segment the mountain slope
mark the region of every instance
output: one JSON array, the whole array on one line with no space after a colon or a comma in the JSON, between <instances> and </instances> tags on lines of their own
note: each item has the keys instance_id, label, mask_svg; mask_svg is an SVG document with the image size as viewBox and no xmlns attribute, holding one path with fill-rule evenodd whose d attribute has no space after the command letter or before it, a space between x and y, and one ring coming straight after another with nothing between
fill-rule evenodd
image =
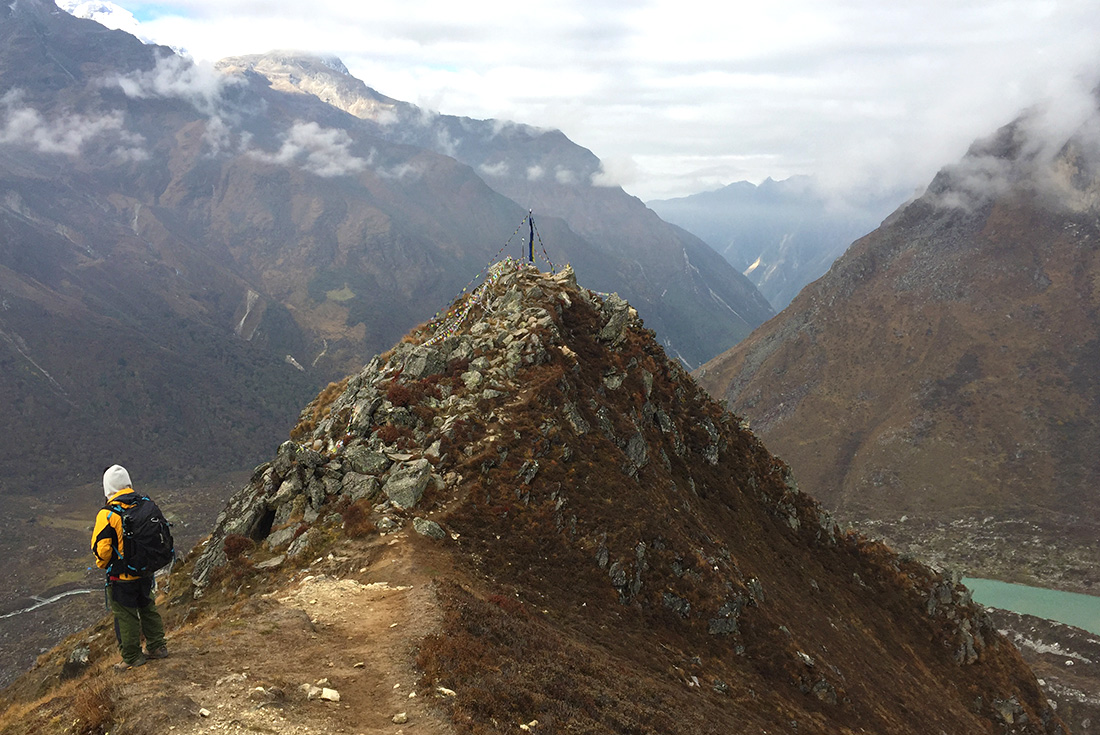
<instances>
[{"instance_id":1,"label":"mountain slope","mask_svg":"<svg viewBox=\"0 0 1100 735\"><path fill-rule=\"evenodd\" d=\"M669 360L626 302L576 287L571 269L555 276L506 261L493 269L485 286L456 303L453 318L422 328L305 409L295 434L229 503L211 535L172 583L170 644L179 655L138 671L140 704L105 716L107 727L124 712L151 730L172 722L181 733L208 727L194 712L212 697L227 660L248 673L253 701L274 701L285 728L383 727L402 698L412 716L444 731L487 733L519 726L551 732L721 732L794 729L809 733L1065 732L1027 668L957 581L897 556L884 546L842 531L794 484L787 469ZM73 720L73 689L52 683L69 650L60 648L5 694L21 714L3 723L7 734ZM323 709L296 688L319 676L355 711ZM271 727L274 715L229 702L211 716ZM91 640L89 678L112 658L93 630L73 641ZM417 697L402 694L415 675Z\"/></svg>"},{"instance_id":2,"label":"mountain slope","mask_svg":"<svg viewBox=\"0 0 1100 735\"><path fill-rule=\"evenodd\" d=\"M701 368L700 382L752 422L753 428L790 462L806 488L851 518L895 519L907 513L953 520L966 515L1039 522L1049 529L1052 543L1068 542L1070 528L1100 523L1097 465L1091 460L1100 434L1095 408L1100 397L1096 371L1100 316L1097 290L1100 183L1096 139L1089 124L1053 143L1039 137L1041 114L1035 111L973 146L964 160L940 173L923 196L897 212L874 232L854 244L822 279L808 287L788 308L741 345ZM1058 571L1081 585L1095 577L1078 568ZM1046 571L1042 549L1015 549Z\"/></svg>"},{"instance_id":3,"label":"mountain slope","mask_svg":"<svg viewBox=\"0 0 1100 735\"><path fill-rule=\"evenodd\" d=\"M100 466L122 460L145 478L173 479L236 468L260 458L300 404L329 381L347 374L431 315L490 262L527 211L492 189L469 167L451 157L381 137L380 127L299 92L280 91L255 73L226 77L193 65L167 50L71 16L45 0L19 0L0 9L0 394L9 450L0 459L1 490L27 492L40 485L65 487L95 477ZM592 273L602 289L636 292L638 265L625 255L596 248L549 212L538 217L538 229L552 258ZM655 320L682 301L695 313L718 298L733 299L713 282L706 265L692 271L679 244L673 255L684 278L668 277L669 296L651 301ZM699 328L668 321L669 337L695 340L682 350L695 362L731 343L767 314L741 319L727 310L712 332L730 340L704 346ZM668 228L646 211L648 225ZM696 265L709 256L690 252ZM46 461L26 461L44 450Z\"/></svg>"},{"instance_id":4,"label":"mountain slope","mask_svg":"<svg viewBox=\"0 0 1100 735\"><path fill-rule=\"evenodd\" d=\"M777 311L785 308L804 286L824 274L835 259L856 239L874 229L905 196L895 192L851 204L828 196L814 179L802 176L776 181L769 178L758 186L745 182L737 182L717 190L674 199L650 201L646 204L665 220L680 226L700 237L749 278Z\"/></svg>"},{"instance_id":5,"label":"mountain slope","mask_svg":"<svg viewBox=\"0 0 1100 735\"><path fill-rule=\"evenodd\" d=\"M640 310L667 348L693 367L746 336L752 329L774 314L769 304L741 274L717 257L700 239L661 220L640 201L617 186L599 184L605 178L600 159L559 132L499 120L480 120L439 114L384 96L350 75L341 62L292 52L273 53L229 58L218 62L219 69L231 74L257 73L269 80L274 88L312 96L372 123L379 137L445 154L471 166L489 186L537 215L561 218L575 232L616 264L614 273L585 271L593 289L619 292Z\"/></svg>"}]
</instances>

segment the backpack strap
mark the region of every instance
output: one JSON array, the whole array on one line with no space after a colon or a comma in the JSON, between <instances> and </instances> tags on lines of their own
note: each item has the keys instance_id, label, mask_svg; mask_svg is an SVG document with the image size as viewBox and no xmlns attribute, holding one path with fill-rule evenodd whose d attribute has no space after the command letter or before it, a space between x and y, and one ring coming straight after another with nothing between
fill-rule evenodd
<instances>
[{"instance_id":1,"label":"backpack strap","mask_svg":"<svg viewBox=\"0 0 1100 735\"><path fill-rule=\"evenodd\" d=\"M131 490L130 492L116 497L105 504L104 508L121 513L125 510L121 505L132 505L143 500L148 500L148 498L139 494L135 491Z\"/></svg>"},{"instance_id":2,"label":"backpack strap","mask_svg":"<svg viewBox=\"0 0 1100 735\"><path fill-rule=\"evenodd\" d=\"M112 558L105 571L108 578L114 573L115 564L122 559L120 552L121 540L110 522L110 514L115 513L124 518L127 508L123 508L123 504L132 506L141 500L148 499L131 490L130 492L119 496L106 503L102 508L108 511L108 521L104 528L96 538L97 542L102 539L109 537L113 539L112 550Z\"/></svg>"}]
</instances>

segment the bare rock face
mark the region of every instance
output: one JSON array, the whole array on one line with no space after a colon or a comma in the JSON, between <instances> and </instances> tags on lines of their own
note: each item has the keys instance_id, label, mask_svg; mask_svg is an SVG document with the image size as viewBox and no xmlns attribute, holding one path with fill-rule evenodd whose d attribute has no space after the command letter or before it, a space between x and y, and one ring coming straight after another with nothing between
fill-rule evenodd
<instances>
[{"instance_id":1,"label":"bare rock face","mask_svg":"<svg viewBox=\"0 0 1100 735\"><path fill-rule=\"evenodd\" d=\"M554 720L560 728L617 733L628 718L671 718L694 731L794 728L808 732L978 732L1005 727L1035 735L1065 732L1034 679L955 575L939 573L839 526L797 486L790 470L669 360L628 303L577 287L571 269L553 275L507 260L441 318L424 326L308 407L293 436L232 500L195 566L196 595L215 582L230 532L248 535L263 553L279 553L292 534L287 560L321 557L336 528L366 516L377 532L425 549L462 572L462 582L438 581L435 591L446 610L439 634L422 641L418 663L428 681L453 692L455 719L492 726L484 712L506 712L517 722ZM591 701L575 711L537 705L551 671L556 701ZM311 493L326 478L335 478L331 493ZM366 483L377 489L357 500L350 496ZM284 526L276 522L285 507L293 508Z\"/></svg>"}]
</instances>

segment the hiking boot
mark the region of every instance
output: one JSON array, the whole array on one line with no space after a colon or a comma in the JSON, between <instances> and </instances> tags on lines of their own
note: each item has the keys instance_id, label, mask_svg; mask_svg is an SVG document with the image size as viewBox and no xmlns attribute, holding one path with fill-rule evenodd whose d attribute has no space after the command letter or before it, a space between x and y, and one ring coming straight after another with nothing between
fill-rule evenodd
<instances>
[{"instance_id":1,"label":"hiking boot","mask_svg":"<svg viewBox=\"0 0 1100 735\"><path fill-rule=\"evenodd\" d=\"M144 665L147 660L145 656L139 654L139 655L134 661L130 662L124 661L114 665L114 670L119 671L125 671Z\"/></svg>"},{"instance_id":2,"label":"hiking boot","mask_svg":"<svg viewBox=\"0 0 1100 735\"><path fill-rule=\"evenodd\" d=\"M169 653L166 644L152 651L147 651L145 655L145 659L162 659L168 657Z\"/></svg>"}]
</instances>

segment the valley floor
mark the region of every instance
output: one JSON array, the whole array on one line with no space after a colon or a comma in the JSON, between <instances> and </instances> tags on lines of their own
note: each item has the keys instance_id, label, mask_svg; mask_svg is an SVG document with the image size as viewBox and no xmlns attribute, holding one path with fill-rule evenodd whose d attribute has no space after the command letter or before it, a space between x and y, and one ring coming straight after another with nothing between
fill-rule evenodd
<instances>
[{"instance_id":1,"label":"valley floor","mask_svg":"<svg viewBox=\"0 0 1100 735\"><path fill-rule=\"evenodd\" d=\"M1096 544L1100 528L1079 519L1032 513L1015 517L972 516L949 520L905 517L893 521L846 519L869 536L881 538L898 551L911 554L936 567L957 569L966 575L1094 595L1100 593L1100 549ZM1049 620L991 608L998 629L1014 642L1073 735L1086 735L1100 730L1100 636Z\"/></svg>"}]
</instances>

